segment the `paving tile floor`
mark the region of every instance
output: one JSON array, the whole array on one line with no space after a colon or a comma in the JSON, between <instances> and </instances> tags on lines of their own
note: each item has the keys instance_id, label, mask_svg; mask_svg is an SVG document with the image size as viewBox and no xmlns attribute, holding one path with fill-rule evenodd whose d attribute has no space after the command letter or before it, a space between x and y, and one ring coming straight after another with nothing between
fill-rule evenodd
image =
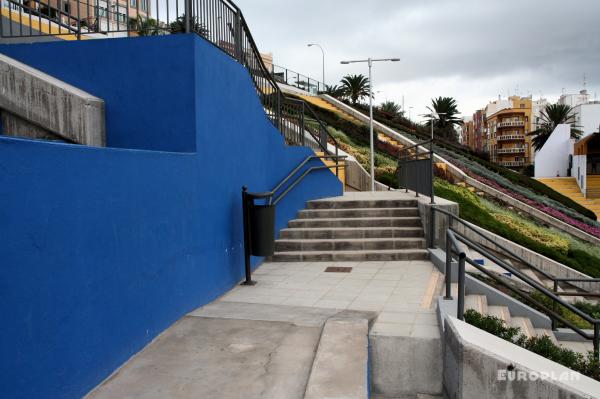
<instances>
[{"instance_id":1,"label":"paving tile floor","mask_svg":"<svg viewBox=\"0 0 600 399\"><path fill-rule=\"evenodd\" d=\"M343 310L375 311L379 313L370 334L392 336L418 336L435 338L440 336L434 298L441 294L444 278L430 261L381 261L372 262L266 262L253 273L253 279L259 282L254 286L238 286L219 300L225 302L231 302L328 308ZM326 272L325 269L331 266L351 267L351 272Z\"/></svg>"}]
</instances>

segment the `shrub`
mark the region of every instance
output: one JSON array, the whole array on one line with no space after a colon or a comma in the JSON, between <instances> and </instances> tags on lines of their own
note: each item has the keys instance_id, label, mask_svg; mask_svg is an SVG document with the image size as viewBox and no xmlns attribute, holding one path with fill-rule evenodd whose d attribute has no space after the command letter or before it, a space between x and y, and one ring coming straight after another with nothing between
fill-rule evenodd
<instances>
[{"instance_id":1,"label":"shrub","mask_svg":"<svg viewBox=\"0 0 600 399\"><path fill-rule=\"evenodd\" d=\"M495 317L481 314L474 310L470 309L465 312L465 321L474 326L519 346L589 377L600 381L600 365L591 351L585 356L582 354L555 344L549 336L545 335L528 338L522 334L520 328L510 327L506 326L503 320Z\"/></svg>"},{"instance_id":2,"label":"shrub","mask_svg":"<svg viewBox=\"0 0 600 399\"><path fill-rule=\"evenodd\" d=\"M569 248L569 241L561 237L551 233L549 233L542 229L525 222L505 213L493 213L493 217L497 220L505 224L511 228L539 243L556 250L563 254L568 254Z\"/></svg>"}]
</instances>

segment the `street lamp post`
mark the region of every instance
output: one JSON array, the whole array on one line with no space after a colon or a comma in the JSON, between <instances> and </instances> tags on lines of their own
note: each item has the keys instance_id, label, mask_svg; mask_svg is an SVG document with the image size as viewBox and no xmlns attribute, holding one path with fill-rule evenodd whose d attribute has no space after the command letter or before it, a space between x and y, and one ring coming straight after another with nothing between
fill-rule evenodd
<instances>
[{"instance_id":1,"label":"street lamp post","mask_svg":"<svg viewBox=\"0 0 600 399\"><path fill-rule=\"evenodd\" d=\"M324 51L322 47L318 44L314 43L310 43L306 46L310 47L315 46L319 48L321 50L322 54L322 78L324 86L324 90L326 90L325 73L325 60Z\"/></svg>"},{"instance_id":2,"label":"street lamp post","mask_svg":"<svg viewBox=\"0 0 600 399\"><path fill-rule=\"evenodd\" d=\"M434 126L435 114L438 118L442 115L446 115L446 113L441 113L432 111L430 120L431 130L430 145L429 143L430 157L431 179L432 179L431 186L431 191L430 201L433 205L435 202L434 198L435 198L433 190L434 163L433 147L434 135Z\"/></svg>"},{"instance_id":3,"label":"street lamp post","mask_svg":"<svg viewBox=\"0 0 600 399\"><path fill-rule=\"evenodd\" d=\"M370 164L371 186L371 191L375 191L375 183L374 156L374 144L373 121L373 107L372 102L373 98L373 94L372 87L373 89L372 78L372 66L373 62L381 62L386 61L397 62L401 60L397 58L375 59L369 58L365 60L357 60L341 61L341 64L362 63L366 62L368 64L369 74L369 118L370 140Z\"/></svg>"}]
</instances>

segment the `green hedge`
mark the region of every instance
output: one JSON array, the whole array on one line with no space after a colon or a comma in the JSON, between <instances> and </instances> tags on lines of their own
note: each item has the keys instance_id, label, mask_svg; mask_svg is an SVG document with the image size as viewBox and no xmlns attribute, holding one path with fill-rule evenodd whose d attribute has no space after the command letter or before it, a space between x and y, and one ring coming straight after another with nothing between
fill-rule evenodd
<instances>
[{"instance_id":1,"label":"green hedge","mask_svg":"<svg viewBox=\"0 0 600 399\"><path fill-rule=\"evenodd\" d=\"M465 312L465 321L470 324L492 334L537 354L596 380L600 381L600 364L594 357L592 352L588 352L587 356L555 344L548 335L538 336L528 338L523 334L519 328L511 327L506 326L503 320L493 316L483 315L474 310L470 309Z\"/></svg>"}]
</instances>

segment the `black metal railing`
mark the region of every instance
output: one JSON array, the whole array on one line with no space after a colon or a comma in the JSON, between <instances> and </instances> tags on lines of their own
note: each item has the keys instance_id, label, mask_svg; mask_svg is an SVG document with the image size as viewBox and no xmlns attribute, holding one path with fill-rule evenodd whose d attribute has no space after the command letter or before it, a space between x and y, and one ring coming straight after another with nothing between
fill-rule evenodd
<instances>
[{"instance_id":1,"label":"black metal railing","mask_svg":"<svg viewBox=\"0 0 600 399\"><path fill-rule=\"evenodd\" d=\"M434 247L435 239L432 233L435 231L435 212L441 212L450 218L449 227L446 231L445 299L452 299L451 287L452 265L454 256L458 257L458 281L457 318L464 320L465 274L465 262L470 265L505 288L546 314L552 322L552 329L556 330L557 322L561 323L585 339L593 341L595 359L599 359L600 337L600 320L594 318L560 297L563 296L597 296L597 293L575 292L559 292L558 286L559 282L600 282L600 279L557 278L521 258L477 230L451 213L432 206L432 211L430 223L430 247ZM554 286L552 291L519 269L500 257L495 251L490 250L474 240L459 232L452 225L452 221L457 221L479 236L491 242L496 247L503 251L502 255L517 260L527 268L536 272L553 281ZM463 244L489 259L495 264L518 279L550 301L552 305L548 306L523 290L516 288L485 267L466 255ZM593 334L578 327L570 320L566 318L557 311L562 306L593 326Z\"/></svg>"},{"instance_id":2,"label":"black metal railing","mask_svg":"<svg viewBox=\"0 0 600 399\"><path fill-rule=\"evenodd\" d=\"M314 171L335 168L337 176L339 172L339 161L346 158L346 156L328 155L313 155L306 158L300 163L274 187L271 191L254 193L248 192L245 186L242 189L243 224L244 238L245 279L243 285L254 285L255 283L251 278L251 267L250 258L253 254L251 250L254 237L251 233L252 229L250 215L252 208L256 206L255 200L264 200L266 206L275 206L308 175ZM333 165L321 165L308 167L300 174L299 174L310 161L318 159L323 160L329 159L338 161ZM274 236L267 239L274 239Z\"/></svg>"},{"instance_id":3,"label":"black metal railing","mask_svg":"<svg viewBox=\"0 0 600 399\"><path fill-rule=\"evenodd\" d=\"M0 38L20 38L24 37L74 35L79 39L85 36L92 38L104 37L145 36L195 32L239 62L248 70L264 110L269 119L282 133L289 145L307 145L326 155L338 155L338 143L329 133L327 128L315 114L307 102L285 96L279 87L271 71L267 68L252 36L242 12L231 0L118 0L108 9L96 0L52 0L52 6L48 5L51 0L0 0L3 7L9 3L10 17L7 22L0 18Z\"/></svg>"},{"instance_id":4,"label":"black metal railing","mask_svg":"<svg viewBox=\"0 0 600 399\"><path fill-rule=\"evenodd\" d=\"M326 90L326 85L322 82L318 80L299 73L295 71L273 64L273 69L272 73L276 82L292 86L313 94L317 94Z\"/></svg>"},{"instance_id":5,"label":"black metal railing","mask_svg":"<svg viewBox=\"0 0 600 399\"><path fill-rule=\"evenodd\" d=\"M417 198L420 193L429 197L431 204L435 204L434 183L434 161L433 140L430 139L410 146L401 148L398 155L398 171L399 187L405 189L407 193L409 189L414 191ZM429 145L428 150L423 146Z\"/></svg>"}]
</instances>

